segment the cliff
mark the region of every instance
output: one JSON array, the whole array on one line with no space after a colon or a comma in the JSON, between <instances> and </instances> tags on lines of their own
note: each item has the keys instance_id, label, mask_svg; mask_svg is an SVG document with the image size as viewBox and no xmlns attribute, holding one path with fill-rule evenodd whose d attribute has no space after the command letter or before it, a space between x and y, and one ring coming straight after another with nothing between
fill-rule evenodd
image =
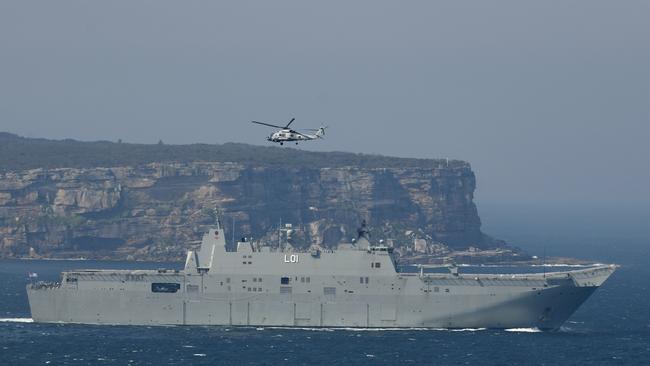
<instances>
[{"instance_id":1,"label":"cliff","mask_svg":"<svg viewBox=\"0 0 650 366\"><path fill-rule=\"evenodd\" d=\"M386 239L398 248L422 242L453 249L477 248L486 249L505 245L481 233L480 220L473 199L475 177L468 163L459 161L392 158L342 153L308 153L300 163L277 164L263 161L265 151L274 154L303 154L296 150L250 146L244 157L226 153L210 161L175 156L175 161L152 162L150 157L136 157L131 166L112 155L112 167L88 167L91 162L59 152L59 160L49 152L40 168L33 168L40 160L29 148L32 139L15 138L21 143L6 144L0 149L5 159L0 169L0 257L74 257L148 259L178 259L199 240L206 227L214 222L214 208L220 209L228 238L245 236L277 242L279 222L294 224L288 239L294 246L303 247L314 244L329 246L354 238L362 220L367 220L375 239ZM92 143L74 142L76 149L88 150L87 156L93 153ZM122 144L128 149L150 146L157 149L161 146ZM37 140L37 144L65 144L59 141ZM120 150L120 144L101 142L112 149ZM222 145L200 145L208 148L229 150ZM174 155L180 154L172 147L165 147ZM192 150L194 144L180 149ZM15 159L7 157L6 153L14 154ZM21 161L20 152L28 156ZM239 150L243 145L232 145Z\"/></svg>"}]
</instances>

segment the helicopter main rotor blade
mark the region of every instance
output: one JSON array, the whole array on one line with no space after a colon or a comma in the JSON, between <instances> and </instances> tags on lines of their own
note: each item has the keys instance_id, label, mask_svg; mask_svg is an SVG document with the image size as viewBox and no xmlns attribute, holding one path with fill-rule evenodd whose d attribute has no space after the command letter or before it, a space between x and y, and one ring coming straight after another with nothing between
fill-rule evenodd
<instances>
[{"instance_id":1,"label":"helicopter main rotor blade","mask_svg":"<svg viewBox=\"0 0 650 366\"><path fill-rule=\"evenodd\" d=\"M254 121L250 121L253 123L267 126L277 128L283 129L286 127L271 124L263 122Z\"/></svg>"},{"instance_id":2,"label":"helicopter main rotor blade","mask_svg":"<svg viewBox=\"0 0 650 366\"><path fill-rule=\"evenodd\" d=\"M295 119L296 118L292 118L284 128L287 129Z\"/></svg>"}]
</instances>

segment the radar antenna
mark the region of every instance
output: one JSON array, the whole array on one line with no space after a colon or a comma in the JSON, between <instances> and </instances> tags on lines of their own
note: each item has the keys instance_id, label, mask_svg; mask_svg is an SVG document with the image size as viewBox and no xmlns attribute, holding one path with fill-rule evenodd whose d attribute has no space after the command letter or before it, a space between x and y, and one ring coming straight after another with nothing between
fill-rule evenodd
<instances>
[{"instance_id":1,"label":"radar antenna","mask_svg":"<svg viewBox=\"0 0 650 366\"><path fill-rule=\"evenodd\" d=\"M363 237L364 238L367 240L370 240L370 231L367 227L367 223L365 219L363 220L362 221L361 226L357 231L358 237L357 235L357 240Z\"/></svg>"}]
</instances>

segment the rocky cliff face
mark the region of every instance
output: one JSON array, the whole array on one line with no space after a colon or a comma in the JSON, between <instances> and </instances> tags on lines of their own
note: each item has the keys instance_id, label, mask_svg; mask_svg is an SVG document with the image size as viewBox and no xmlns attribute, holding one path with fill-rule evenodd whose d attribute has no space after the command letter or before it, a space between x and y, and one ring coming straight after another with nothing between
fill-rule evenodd
<instances>
[{"instance_id":1,"label":"rocky cliff face","mask_svg":"<svg viewBox=\"0 0 650 366\"><path fill-rule=\"evenodd\" d=\"M412 239L413 235L456 248L486 248L500 244L481 233L479 217L473 199L476 178L466 162L441 160L437 166L423 168L285 167L219 162L173 163L151 163L136 167L38 169L0 173L0 257L40 256L55 257L81 256L98 258L181 259L186 249L195 245L208 225L214 223L214 208L220 209L228 239L235 235L278 241L277 227L281 222L293 224L292 244L296 246L315 244L330 246L354 238L362 220L366 220L373 231L374 239L390 239L396 247Z\"/></svg>"}]
</instances>

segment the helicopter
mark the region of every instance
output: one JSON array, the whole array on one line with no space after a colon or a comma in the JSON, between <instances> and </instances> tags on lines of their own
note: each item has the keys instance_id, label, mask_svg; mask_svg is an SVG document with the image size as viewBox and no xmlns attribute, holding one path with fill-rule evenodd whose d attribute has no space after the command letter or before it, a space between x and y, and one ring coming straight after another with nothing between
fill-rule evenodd
<instances>
[{"instance_id":1,"label":"helicopter","mask_svg":"<svg viewBox=\"0 0 650 366\"><path fill-rule=\"evenodd\" d=\"M253 123L281 129L267 137L267 140L282 145L286 142L295 142L296 146L301 141L306 141L320 139L324 138L326 126L322 126L317 129L309 129L309 131L315 131L315 134L302 133L292 129L289 126L294 122L295 118L292 118L285 126L281 126L257 121L250 121Z\"/></svg>"}]
</instances>

